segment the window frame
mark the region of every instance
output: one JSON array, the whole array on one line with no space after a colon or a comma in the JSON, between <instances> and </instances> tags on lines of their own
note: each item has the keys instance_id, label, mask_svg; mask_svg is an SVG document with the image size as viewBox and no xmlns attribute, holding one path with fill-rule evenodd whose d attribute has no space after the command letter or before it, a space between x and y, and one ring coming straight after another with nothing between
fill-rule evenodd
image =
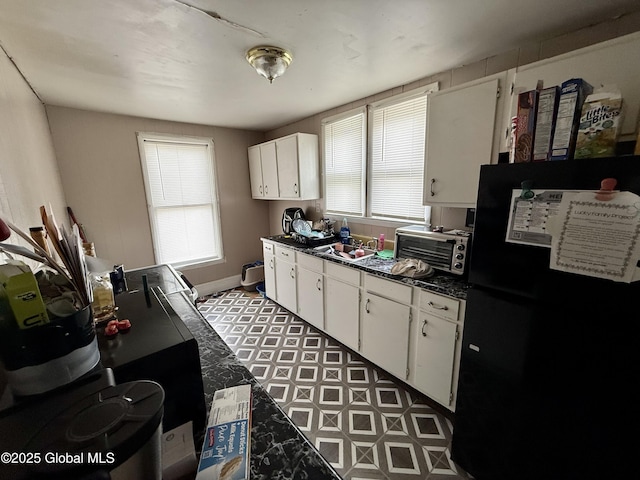
<instances>
[{"instance_id":1,"label":"window frame","mask_svg":"<svg viewBox=\"0 0 640 480\"><path fill-rule=\"evenodd\" d=\"M136 132L145 193L145 194L153 247L154 262L164 264L168 264L175 268L187 270L226 262L223 249L222 232L220 210L219 192L214 143L213 139L209 137L203 137L147 132ZM209 164L209 180L213 189L211 202L213 218L213 226L214 232L213 241L217 252L216 256L197 258L176 262L162 262L159 258L158 226L155 212L159 207L154 205L149 180L148 169L144 147L145 141L157 143L169 143L185 145L206 145ZM185 208L184 205L175 208Z\"/></svg>"},{"instance_id":2,"label":"window frame","mask_svg":"<svg viewBox=\"0 0 640 480\"><path fill-rule=\"evenodd\" d=\"M328 199L326 195L327 189L326 155L325 146L325 129L327 124L336 122L358 115L362 115L363 119L362 138L362 148L360 190L361 193L359 202L362 215L354 215L354 212L347 213L327 210L326 214L353 218L361 218L365 217L367 211L366 194L367 148L367 131L368 119L367 108L366 105L361 107L356 108L328 117L322 119L321 124L322 154L323 195L325 200L325 207Z\"/></svg>"},{"instance_id":3,"label":"window frame","mask_svg":"<svg viewBox=\"0 0 640 480\"><path fill-rule=\"evenodd\" d=\"M347 218L352 223L363 223L380 226L396 226L400 224L407 224L410 220L394 217L375 217L371 215L371 186L372 158L371 151L373 122L371 120L372 108L378 108L403 102L409 99L423 95L427 95L427 111L428 109L428 95L439 90L439 82L434 82L424 86L405 92L334 115L326 117L321 120L322 150L323 194L326 202L327 197L325 161L326 159L324 150L325 142L325 124L364 112L365 131L364 148L364 161L362 179L364 183L364 197L363 214L358 216L345 214L327 209L325 214L331 216L338 216ZM430 224L431 206L425 205L424 221L418 223ZM425 130L425 153L426 151L426 134ZM428 123L425 128L428 129Z\"/></svg>"}]
</instances>

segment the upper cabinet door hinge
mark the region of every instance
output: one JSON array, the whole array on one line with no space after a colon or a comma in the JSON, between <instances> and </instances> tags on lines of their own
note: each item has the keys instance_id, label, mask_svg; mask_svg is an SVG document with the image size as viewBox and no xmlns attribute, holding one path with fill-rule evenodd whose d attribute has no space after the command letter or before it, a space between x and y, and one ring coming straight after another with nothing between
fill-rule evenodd
<instances>
[{"instance_id":1,"label":"upper cabinet door hinge","mask_svg":"<svg viewBox=\"0 0 640 480\"><path fill-rule=\"evenodd\" d=\"M460 332L458 328L456 326L455 339L457 341L458 341L460 337Z\"/></svg>"},{"instance_id":2,"label":"upper cabinet door hinge","mask_svg":"<svg viewBox=\"0 0 640 480\"><path fill-rule=\"evenodd\" d=\"M500 98L501 90L500 86L497 87L496 97L499 98Z\"/></svg>"},{"instance_id":3,"label":"upper cabinet door hinge","mask_svg":"<svg viewBox=\"0 0 640 480\"><path fill-rule=\"evenodd\" d=\"M413 323L412 322L413 317L412 314L411 309L409 312L409 324Z\"/></svg>"},{"instance_id":4,"label":"upper cabinet door hinge","mask_svg":"<svg viewBox=\"0 0 640 480\"><path fill-rule=\"evenodd\" d=\"M512 82L510 86L510 95L513 95L515 87L514 83Z\"/></svg>"},{"instance_id":5,"label":"upper cabinet door hinge","mask_svg":"<svg viewBox=\"0 0 640 480\"><path fill-rule=\"evenodd\" d=\"M406 378L404 379L408 379L409 378L410 370L408 366L406 369Z\"/></svg>"}]
</instances>

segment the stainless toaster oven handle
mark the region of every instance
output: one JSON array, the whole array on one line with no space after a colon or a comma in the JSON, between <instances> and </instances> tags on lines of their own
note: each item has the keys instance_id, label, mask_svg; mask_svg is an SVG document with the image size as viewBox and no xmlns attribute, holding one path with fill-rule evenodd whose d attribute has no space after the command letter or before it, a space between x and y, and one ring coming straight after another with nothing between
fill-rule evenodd
<instances>
[{"instance_id":1,"label":"stainless toaster oven handle","mask_svg":"<svg viewBox=\"0 0 640 480\"><path fill-rule=\"evenodd\" d=\"M396 237L400 236L405 237L409 237L419 239L425 239L425 238L430 240L437 241L445 243L456 243L455 239L451 238L451 236L446 236L446 238L443 236L430 234L426 235L418 235L410 233L405 233L400 231L396 233Z\"/></svg>"}]
</instances>

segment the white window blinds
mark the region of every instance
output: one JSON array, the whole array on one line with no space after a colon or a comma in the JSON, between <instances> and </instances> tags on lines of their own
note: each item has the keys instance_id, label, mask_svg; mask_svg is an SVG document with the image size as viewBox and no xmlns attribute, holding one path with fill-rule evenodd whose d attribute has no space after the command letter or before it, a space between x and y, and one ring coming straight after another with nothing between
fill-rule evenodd
<instances>
[{"instance_id":1,"label":"white window blinds","mask_svg":"<svg viewBox=\"0 0 640 480\"><path fill-rule=\"evenodd\" d=\"M342 116L330 118L323 122L324 154L324 176L325 188L324 193L327 213L344 215L363 216L365 207L365 182L366 148L366 122L365 109L359 109L356 113L352 112Z\"/></svg>"},{"instance_id":2,"label":"white window blinds","mask_svg":"<svg viewBox=\"0 0 640 480\"><path fill-rule=\"evenodd\" d=\"M391 104L387 103L379 106L372 106L370 110L371 131L370 144L370 191L369 196L370 216L375 217L402 219L423 222L425 217L425 208L422 203L423 199L423 185L427 96L424 94Z\"/></svg>"},{"instance_id":3,"label":"white window blinds","mask_svg":"<svg viewBox=\"0 0 640 480\"><path fill-rule=\"evenodd\" d=\"M213 143L207 139L185 139L153 136L148 134L139 134L138 138L145 181L145 185L153 238L156 262L180 266L220 259L222 254L216 187L214 171Z\"/></svg>"}]
</instances>

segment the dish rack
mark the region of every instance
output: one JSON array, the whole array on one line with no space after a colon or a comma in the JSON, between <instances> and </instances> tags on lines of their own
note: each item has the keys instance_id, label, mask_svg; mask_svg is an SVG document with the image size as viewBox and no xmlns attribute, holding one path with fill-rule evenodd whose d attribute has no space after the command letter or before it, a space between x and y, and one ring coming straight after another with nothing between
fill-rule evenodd
<instances>
[{"instance_id":1,"label":"dish rack","mask_svg":"<svg viewBox=\"0 0 640 480\"><path fill-rule=\"evenodd\" d=\"M306 245L312 248L319 246L327 245L333 243L338 242L339 238L335 235L327 237L321 238L313 237L309 237L296 233L292 233L292 237L296 242L301 244Z\"/></svg>"}]
</instances>

